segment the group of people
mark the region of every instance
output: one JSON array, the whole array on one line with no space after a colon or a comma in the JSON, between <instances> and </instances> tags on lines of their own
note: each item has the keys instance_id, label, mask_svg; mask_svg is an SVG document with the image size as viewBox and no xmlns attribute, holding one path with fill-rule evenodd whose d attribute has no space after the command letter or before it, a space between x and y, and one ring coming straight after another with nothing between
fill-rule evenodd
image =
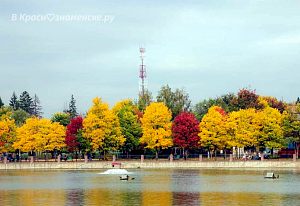
<instances>
[{"instance_id":1,"label":"group of people","mask_svg":"<svg viewBox=\"0 0 300 206\"><path fill-rule=\"evenodd\" d=\"M243 154L242 159L245 160L261 160L262 154L263 153L258 152L258 153L256 152L252 153L248 153L247 151ZM264 158L267 158L267 155L264 155Z\"/></svg>"},{"instance_id":2,"label":"group of people","mask_svg":"<svg viewBox=\"0 0 300 206\"><path fill-rule=\"evenodd\" d=\"M6 156L7 161L10 162L19 162L20 160L20 156L19 154L11 153L6 154L8 153L4 154L1 156L0 157L0 161L3 161ZM26 159L27 161L27 158Z\"/></svg>"}]
</instances>

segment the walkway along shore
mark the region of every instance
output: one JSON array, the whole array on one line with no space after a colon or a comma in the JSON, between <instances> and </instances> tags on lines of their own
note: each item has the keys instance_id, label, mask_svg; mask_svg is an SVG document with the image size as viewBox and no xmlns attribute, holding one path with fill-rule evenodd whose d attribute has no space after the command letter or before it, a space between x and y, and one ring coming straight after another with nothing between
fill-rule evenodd
<instances>
[{"instance_id":1,"label":"walkway along shore","mask_svg":"<svg viewBox=\"0 0 300 206\"><path fill-rule=\"evenodd\" d=\"M162 161L158 160L146 161L126 161L118 160L113 163L112 161L92 161L85 163L84 161L80 162L29 162L18 162L0 163L0 170L9 170L32 169L96 169L119 168L123 168L127 169L134 168L287 168L300 169L300 161L287 160L283 161L274 160L260 161L218 161Z\"/></svg>"}]
</instances>

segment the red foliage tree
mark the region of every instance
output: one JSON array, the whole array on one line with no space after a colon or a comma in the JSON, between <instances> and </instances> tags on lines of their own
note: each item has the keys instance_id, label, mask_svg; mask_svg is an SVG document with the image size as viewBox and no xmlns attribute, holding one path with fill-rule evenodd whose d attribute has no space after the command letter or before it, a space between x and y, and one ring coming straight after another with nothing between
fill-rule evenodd
<instances>
[{"instance_id":1,"label":"red foliage tree","mask_svg":"<svg viewBox=\"0 0 300 206\"><path fill-rule=\"evenodd\" d=\"M264 97L264 98L268 103L270 107L277 109L282 113L283 113L283 112L286 108L286 104L282 101L277 100L275 97Z\"/></svg>"},{"instance_id":2,"label":"red foliage tree","mask_svg":"<svg viewBox=\"0 0 300 206\"><path fill-rule=\"evenodd\" d=\"M243 109L254 108L259 109L259 103L258 99L259 95L257 95L255 90L241 89L238 93L237 98L234 102L239 109Z\"/></svg>"},{"instance_id":3,"label":"red foliage tree","mask_svg":"<svg viewBox=\"0 0 300 206\"><path fill-rule=\"evenodd\" d=\"M68 151L72 152L78 149L79 143L76 136L79 130L83 128L83 123L82 125L83 119L81 116L76 116L78 117L73 118L67 126L66 135L65 143L66 143L68 150Z\"/></svg>"},{"instance_id":4,"label":"red foliage tree","mask_svg":"<svg viewBox=\"0 0 300 206\"><path fill-rule=\"evenodd\" d=\"M199 141L200 139L198 135L199 131L199 122L196 118L194 114L187 112L183 112L176 116L175 118L172 125L173 142L175 146L178 146L185 149L186 151L185 155L187 155L187 150L191 148L197 148L199 145Z\"/></svg>"}]
</instances>

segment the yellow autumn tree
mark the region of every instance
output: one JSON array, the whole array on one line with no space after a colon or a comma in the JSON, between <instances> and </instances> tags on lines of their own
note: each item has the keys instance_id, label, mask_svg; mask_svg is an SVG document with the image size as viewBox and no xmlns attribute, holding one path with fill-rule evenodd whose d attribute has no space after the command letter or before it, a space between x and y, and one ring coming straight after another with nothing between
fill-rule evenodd
<instances>
[{"instance_id":1,"label":"yellow autumn tree","mask_svg":"<svg viewBox=\"0 0 300 206\"><path fill-rule=\"evenodd\" d=\"M257 113L255 109L251 108L249 109L242 109L238 111L231 112L228 116L228 118L226 124L228 136L228 141L229 145L233 147L237 147L241 148L249 146L253 146L257 145L260 126L256 119L258 114Z\"/></svg>"},{"instance_id":2,"label":"yellow autumn tree","mask_svg":"<svg viewBox=\"0 0 300 206\"><path fill-rule=\"evenodd\" d=\"M226 113L221 107L217 106L212 106L208 111L208 112L202 119L202 120L199 125L199 134L200 140L199 144L203 147L208 149L210 152L212 154L218 150L220 150L224 149L228 147L228 140L226 126L226 120L227 116Z\"/></svg>"},{"instance_id":3,"label":"yellow autumn tree","mask_svg":"<svg viewBox=\"0 0 300 206\"><path fill-rule=\"evenodd\" d=\"M158 150L161 148L165 148L169 147L173 145L171 134L172 134L171 129L172 124L171 121L172 116L171 112L164 104L164 103L159 102L161 103L153 102L155 103L151 103L147 108L146 106L145 112L142 119L141 118L143 135L140 139L140 143L145 144L146 144L146 148L153 149L157 150L156 151L156 158L158 158Z\"/></svg>"},{"instance_id":4,"label":"yellow autumn tree","mask_svg":"<svg viewBox=\"0 0 300 206\"><path fill-rule=\"evenodd\" d=\"M40 119L36 117L27 119L24 125L17 129L17 136L16 140L13 145L14 149L19 149L24 152L35 151L41 152L44 151L52 151L55 149L59 150L65 147L65 127L56 122L52 123L49 119Z\"/></svg>"},{"instance_id":5,"label":"yellow autumn tree","mask_svg":"<svg viewBox=\"0 0 300 206\"><path fill-rule=\"evenodd\" d=\"M265 148L281 148L285 146L286 142L283 134L284 132L282 127L284 118L284 115L281 114L278 109L272 108L270 106L266 106L263 110L259 111L256 120L256 124L260 125L258 137L258 142L257 146L264 149Z\"/></svg>"},{"instance_id":6,"label":"yellow autumn tree","mask_svg":"<svg viewBox=\"0 0 300 206\"><path fill-rule=\"evenodd\" d=\"M270 107L267 100L267 97L259 96L258 99L258 106L260 110L264 109L265 108Z\"/></svg>"},{"instance_id":7,"label":"yellow autumn tree","mask_svg":"<svg viewBox=\"0 0 300 206\"><path fill-rule=\"evenodd\" d=\"M16 138L16 127L15 122L11 117L10 119L10 115L5 114L0 117L0 151L1 153L13 151L12 145L14 142Z\"/></svg>"},{"instance_id":8,"label":"yellow autumn tree","mask_svg":"<svg viewBox=\"0 0 300 206\"><path fill-rule=\"evenodd\" d=\"M117 102L112 109L115 114L116 112L116 114L125 107L129 105L133 107L133 103L132 100L128 99L124 99L124 100Z\"/></svg>"},{"instance_id":9,"label":"yellow autumn tree","mask_svg":"<svg viewBox=\"0 0 300 206\"><path fill-rule=\"evenodd\" d=\"M258 115L257 111L253 108L249 108L251 109L242 109L238 111L231 112L228 116L226 123L228 139L228 143L230 147L232 147L234 153L238 155L240 154L238 148L241 148L255 146L258 144L258 137L260 133L261 124L257 121L257 117Z\"/></svg>"},{"instance_id":10,"label":"yellow autumn tree","mask_svg":"<svg viewBox=\"0 0 300 206\"><path fill-rule=\"evenodd\" d=\"M122 134L118 118L111 109L110 111L108 104L102 102L100 98L97 97L93 99L93 105L89 110L86 117L83 121L83 137L87 139L90 143L93 150L101 150L105 152L110 150L114 151L124 144L125 139Z\"/></svg>"}]
</instances>

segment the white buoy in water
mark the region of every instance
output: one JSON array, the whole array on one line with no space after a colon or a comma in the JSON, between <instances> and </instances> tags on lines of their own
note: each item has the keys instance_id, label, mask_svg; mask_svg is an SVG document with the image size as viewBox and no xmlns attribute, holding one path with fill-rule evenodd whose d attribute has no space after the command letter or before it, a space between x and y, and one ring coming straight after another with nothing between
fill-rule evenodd
<instances>
[{"instance_id":1,"label":"white buoy in water","mask_svg":"<svg viewBox=\"0 0 300 206\"><path fill-rule=\"evenodd\" d=\"M133 173L129 172L125 169L109 169L104 172L100 173L97 174L101 174L108 175L112 174L115 175L113 174L122 175L131 174Z\"/></svg>"}]
</instances>

